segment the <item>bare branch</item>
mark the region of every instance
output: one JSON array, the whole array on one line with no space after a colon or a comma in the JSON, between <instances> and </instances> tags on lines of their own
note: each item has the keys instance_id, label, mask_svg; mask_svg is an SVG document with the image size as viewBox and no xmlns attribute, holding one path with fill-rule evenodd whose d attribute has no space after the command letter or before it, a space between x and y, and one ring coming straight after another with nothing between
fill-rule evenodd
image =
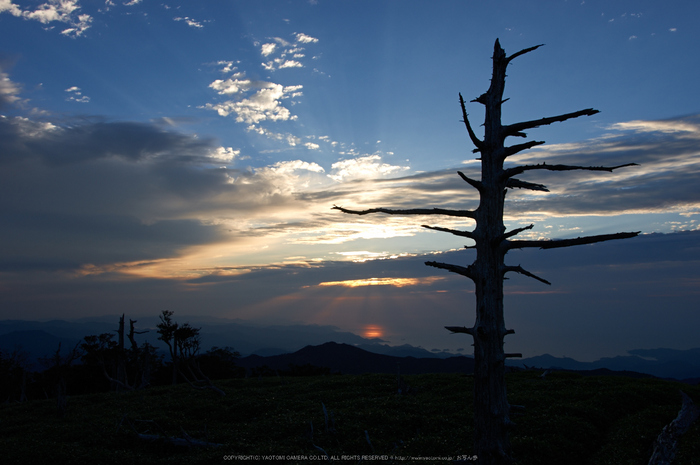
<instances>
[{"instance_id":1,"label":"bare branch","mask_svg":"<svg viewBox=\"0 0 700 465\"><path fill-rule=\"evenodd\" d=\"M480 192L483 190L483 184L479 181L470 178L463 174L462 172L458 171L459 176L466 182L476 189Z\"/></svg>"},{"instance_id":2,"label":"bare branch","mask_svg":"<svg viewBox=\"0 0 700 465\"><path fill-rule=\"evenodd\" d=\"M467 267L430 261L431 262L425 262L426 265L429 266L450 271L456 273L474 280L475 276L472 270L471 266Z\"/></svg>"},{"instance_id":3,"label":"bare branch","mask_svg":"<svg viewBox=\"0 0 700 465\"><path fill-rule=\"evenodd\" d=\"M526 230L530 230L534 228L534 224L530 224L530 225L525 227L519 228L517 228L508 232L507 232L498 238L499 243L504 240L516 235Z\"/></svg>"},{"instance_id":4,"label":"bare branch","mask_svg":"<svg viewBox=\"0 0 700 465\"><path fill-rule=\"evenodd\" d=\"M545 144L545 141L532 141L526 143L514 145L509 147L506 147L504 152L503 159L525 150L526 150L539 145Z\"/></svg>"},{"instance_id":5,"label":"bare branch","mask_svg":"<svg viewBox=\"0 0 700 465\"><path fill-rule=\"evenodd\" d=\"M520 135L520 133L525 130L551 124L555 122L561 122L582 116L590 116L599 113L599 110L591 108L552 117L546 117L538 120L534 120L507 125L503 127L503 138L510 136ZM516 53L511 59L517 55Z\"/></svg>"},{"instance_id":6,"label":"bare branch","mask_svg":"<svg viewBox=\"0 0 700 465\"><path fill-rule=\"evenodd\" d=\"M487 93L483 93L478 97L470 101L472 103L480 103L486 106L488 103L488 95Z\"/></svg>"},{"instance_id":7,"label":"bare branch","mask_svg":"<svg viewBox=\"0 0 700 465\"><path fill-rule=\"evenodd\" d=\"M462 327L458 326L445 326L445 329L449 330L452 333L464 333L469 334L473 336L474 332L473 328Z\"/></svg>"},{"instance_id":8,"label":"bare branch","mask_svg":"<svg viewBox=\"0 0 700 465\"><path fill-rule=\"evenodd\" d=\"M522 268L519 264L518 266L506 266L503 270L503 274L510 272L516 272L523 275L530 277L550 286L552 284L546 280L535 275Z\"/></svg>"},{"instance_id":9,"label":"bare branch","mask_svg":"<svg viewBox=\"0 0 700 465\"><path fill-rule=\"evenodd\" d=\"M627 232L581 237L571 239L553 240L540 240L526 241L522 240L506 241L505 246L506 250L537 247L541 249L547 249L558 248L597 243L612 240L631 238L637 236L641 231L636 232Z\"/></svg>"},{"instance_id":10,"label":"bare branch","mask_svg":"<svg viewBox=\"0 0 700 465\"><path fill-rule=\"evenodd\" d=\"M135 389L134 387L117 379L113 378L107 373L106 368L104 362L100 360L102 367L103 374L107 380L111 383L117 384L118 385L127 390L132 391Z\"/></svg>"},{"instance_id":11,"label":"bare branch","mask_svg":"<svg viewBox=\"0 0 700 465\"><path fill-rule=\"evenodd\" d=\"M588 171L599 171L612 172L616 169L632 166L640 166L635 163L631 163L609 167L601 166L590 166L590 167L571 165L549 165L545 163L534 165L523 165L508 169L504 171L503 176L507 178L520 174L526 171L537 170L560 171L585 170Z\"/></svg>"},{"instance_id":12,"label":"bare branch","mask_svg":"<svg viewBox=\"0 0 700 465\"><path fill-rule=\"evenodd\" d=\"M545 45L543 44L539 44L539 45L527 48L515 53L509 57L505 58L508 63L517 57L535 50L540 47Z\"/></svg>"},{"instance_id":13,"label":"bare branch","mask_svg":"<svg viewBox=\"0 0 700 465\"><path fill-rule=\"evenodd\" d=\"M542 184L533 183L513 178L507 179L506 186L508 188L521 188L533 190L538 191L549 192L546 186Z\"/></svg>"},{"instance_id":14,"label":"bare branch","mask_svg":"<svg viewBox=\"0 0 700 465\"><path fill-rule=\"evenodd\" d=\"M463 122L465 123L468 133L472 142L478 150L482 150L484 147L484 143L476 135L471 126L468 119L468 115L466 111L465 102L460 92L459 94L459 98L462 111L463 118Z\"/></svg>"},{"instance_id":15,"label":"bare branch","mask_svg":"<svg viewBox=\"0 0 700 465\"><path fill-rule=\"evenodd\" d=\"M527 134L523 132L515 132L511 134L508 134L508 136L518 137L525 138L527 137Z\"/></svg>"},{"instance_id":16,"label":"bare branch","mask_svg":"<svg viewBox=\"0 0 700 465\"><path fill-rule=\"evenodd\" d=\"M332 207L332 208L348 214L363 215L374 213L383 213L397 215L441 215L458 217L475 218L475 212L468 210L453 210L437 208L429 209L419 209L397 210L382 208L376 208L358 211L352 210L337 206Z\"/></svg>"},{"instance_id":17,"label":"bare branch","mask_svg":"<svg viewBox=\"0 0 700 465\"><path fill-rule=\"evenodd\" d=\"M463 231L440 227L424 225L420 226L424 228L438 231L451 233L451 234L472 239L474 239L473 233L469 231Z\"/></svg>"}]
</instances>

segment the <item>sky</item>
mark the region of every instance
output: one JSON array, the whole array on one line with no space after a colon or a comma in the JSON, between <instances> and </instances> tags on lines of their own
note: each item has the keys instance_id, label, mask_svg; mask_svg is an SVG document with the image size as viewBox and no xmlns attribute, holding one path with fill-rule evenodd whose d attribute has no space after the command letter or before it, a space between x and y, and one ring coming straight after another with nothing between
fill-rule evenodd
<instances>
[{"instance_id":1,"label":"sky","mask_svg":"<svg viewBox=\"0 0 700 465\"><path fill-rule=\"evenodd\" d=\"M422 224L469 230L474 224L454 218L345 215L331 208L477 208L477 193L457 175L458 169L478 180L480 166L461 119L458 93L468 101L487 91L494 43L497 37L508 55L533 45L545 44L509 64L502 120L507 124L594 107L601 113L529 131L529 139L548 143L511 158L513 164L534 163L601 165L640 164L610 173L536 172L521 179L546 184L551 192L509 191L505 219L509 228L536 225L518 238L562 238L627 231L642 231L635 239L559 250L510 252L507 258L553 283L549 286L517 275L506 281L506 324L517 332L507 339L507 351L532 356L547 353L586 361L641 348L698 348L700 277L700 108L699 3L692 1L393 1L389 0L237 1L0 0L0 319L62 319L111 314L154 315L164 310L266 323L328 325L394 345L407 344L470 354L472 341L465 335L449 335L443 326L472 326L474 318L473 284L464 278L422 265L427 259L466 265L475 259L464 238L421 228ZM469 102L469 117L480 135L483 107Z\"/></svg>"}]
</instances>

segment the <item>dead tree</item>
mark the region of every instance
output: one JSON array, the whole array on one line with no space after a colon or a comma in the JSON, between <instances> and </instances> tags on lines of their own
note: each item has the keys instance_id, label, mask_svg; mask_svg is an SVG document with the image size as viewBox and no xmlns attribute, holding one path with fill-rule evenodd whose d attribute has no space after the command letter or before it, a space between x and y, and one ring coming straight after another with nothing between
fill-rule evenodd
<instances>
[{"instance_id":1,"label":"dead tree","mask_svg":"<svg viewBox=\"0 0 700 465\"><path fill-rule=\"evenodd\" d=\"M173 384L177 384L178 375L194 388L212 390L221 396L225 396L225 392L217 387L213 383L202 371L199 366L198 359L201 346L199 332L201 328L195 328L187 323L180 325L172 320L173 311L164 310L160 316L161 322L157 326L160 340L166 343L170 352L173 371Z\"/></svg>"},{"instance_id":2,"label":"dead tree","mask_svg":"<svg viewBox=\"0 0 700 465\"><path fill-rule=\"evenodd\" d=\"M508 433L512 424L509 418L510 407L507 401L505 379L505 359L521 355L504 353L504 337L515 332L506 328L503 313L503 283L506 273L515 272L535 279L546 284L550 283L519 266L505 265L505 255L512 249L533 248L551 249L635 237L639 232L630 232L583 237L563 240L510 240L518 234L533 228L533 225L506 231L503 219L506 191L515 188L549 192L546 186L515 178L524 173L536 170L562 171L581 170L610 172L633 164L605 167L540 164L504 168L504 163L508 157L540 145L544 141L533 141L507 146L504 141L509 137L527 137L524 131L553 123L596 114L599 110L591 109L507 125L501 124L501 111L507 66L515 58L537 49L540 45L527 48L508 57L496 39L493 57L493 73L489 89L473 101L485 106L484 136L481 140L470 125L463 97L459 95L463 119L469 136L481 161L481 180L475 180L458 171L459 176L479 193L480 201L476 210L458 210L435 208L403 209L374 208L365 210L351 210L337 206L333 208L349 214L363 215L373 213L382 213L396 215L443 215L474 220L477 226L471 231L467 231L424 225L428 229L445 232L474 240L477 257L471 265L466 266L429 261L426 265L453 272L471 279L475 283L476 305L476 321L472 327L452 326L445 327L453 333L465 333L473 336L475 365L474 406L475 428L475 452L481 464L503 464L512 462Z\"/></svg>"},{"instance_id":3,"label":"dead tree","mask_svg":"<svg viewBox=\"0 0 700 465\"><path fill-rule=\"evenodd\" d=\"M140 348L135 338L136 334L144 334L149 331L135 331L136 320L130 320L129 332L125 334L125 315L120 316L117 332L117 342L113 341L113 333L104 333L97 336L86 336L81 346L84 352L82 360L86 363L97 363L100 367L103 374L115 391L141 389L150 385L150 375L153 362L158 360L155 354L155 348L146 342ZM125 348L125 337L129 340L131 345L130 349Z\"/></svg>"}]
</instances>

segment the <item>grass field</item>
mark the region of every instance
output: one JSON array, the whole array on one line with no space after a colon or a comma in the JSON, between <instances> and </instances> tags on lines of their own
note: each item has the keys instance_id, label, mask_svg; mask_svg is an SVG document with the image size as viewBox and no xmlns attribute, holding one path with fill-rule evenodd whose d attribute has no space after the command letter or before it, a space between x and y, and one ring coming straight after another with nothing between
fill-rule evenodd
<instances>
[{"instance_id":1,"label":"grass field","mask_svg":"<svg viewBox=\"0 0 700 465\"><path fill-rule=\"evenodd\" d=\"M184 385L172 387L155 387L132 393L109 393L69 397L67 417L58 419L55 399L0 405L0 446L3 464L43 463L62 464L177 464L264 463L265 456L274 456L276 463L312 463L329 460L345 464L366 463L451 463L430 457L472 457L472 380L468 375L405 375L403 380L411 386L409 395L398 395L396 375L347 375L223 380L216 383L228 394L224 397ZM680 388L700 403L700 387L662 380L619 377L585 377L577 374L553 372L540 379L540 372L527 371L508 374L509 403L526 407L511 417L516 424L511 436L513 453L519 464L592 464L639 465L647 463L655 436L676 416L681 405ZM676 464L700 464L700 429L696 423L682 440ZM184 447L165 442L139 439L138 433L174 437L188 437L220 444L216 447Z\"/></svg>"}]
</instances>

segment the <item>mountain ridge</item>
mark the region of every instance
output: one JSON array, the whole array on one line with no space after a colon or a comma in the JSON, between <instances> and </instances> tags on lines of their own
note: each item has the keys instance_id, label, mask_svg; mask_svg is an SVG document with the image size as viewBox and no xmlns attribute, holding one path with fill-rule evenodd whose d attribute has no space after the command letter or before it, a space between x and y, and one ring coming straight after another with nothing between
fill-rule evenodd
<instances>
[{"instance_id":1,"label":"mountain ridge","mask_svg":"<svg viewBox=\"0 0 700 465\"><path fill-rule=\"evenodd\" d=\"M380 339L367 339L351 333L343 332L332 326L307 325L271 326L245 324L240 321L202 318L201 322L191 316L184 316L177 319L202 328L203 351L207 350L213 346L224 347L228 346L244 354L266 357L288 355L308 347L322 345L328 341L343 344L375 354L395 357L434 360L446 360L468 356L442 352L435 353L423 348L408 345L390 346ZM580 362L572 358L558 357L547 354L521 359L508 359L507 366L518 368L560 369L578 371L612 370L618 372L637 372L657 377L681 380L700 379L700 348L683 350L660 348L656 349L635 349L628 351L628 355L602 358L592 362ZM19 348L28 353L33 368L39 368L38 359L53 355L60 341L62 351L70 350L86 336L108 332L114 333L117 327L118 318L96 318L77 321L54 320L48 321L0 320L0 350L6 355ZM155 325L158 320L154 317L138 317L137 330L149 329L149 333L139 336L139 341L146 341L163 350L165 346L158 340ZM381 365L391 372L396 372L396 360L391 368L385 360ZM409 362L409 366L430 365L430 362ZM438 373L448 365L436 362ZM315 363L298 359L295 364ZM349 362L345 369L356 369Z\"/></svg>"}]
</instances>

